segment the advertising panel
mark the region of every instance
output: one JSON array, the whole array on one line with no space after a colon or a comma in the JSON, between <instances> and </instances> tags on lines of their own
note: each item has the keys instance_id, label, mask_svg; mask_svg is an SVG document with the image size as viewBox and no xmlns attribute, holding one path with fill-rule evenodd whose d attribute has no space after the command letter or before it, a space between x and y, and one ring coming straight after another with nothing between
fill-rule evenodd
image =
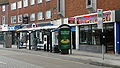
<instances>
[{"instance_id":1,"label":"advertising panel","mask_svg":"<svg viewBox=\"0 0 120 68\"><path fill-rule=\"evenodd\" d=\"M71 29L69 28L60 28L59 31L59 48L62 49L70 49L71 45Z\"/></svg>"}]
</instances>

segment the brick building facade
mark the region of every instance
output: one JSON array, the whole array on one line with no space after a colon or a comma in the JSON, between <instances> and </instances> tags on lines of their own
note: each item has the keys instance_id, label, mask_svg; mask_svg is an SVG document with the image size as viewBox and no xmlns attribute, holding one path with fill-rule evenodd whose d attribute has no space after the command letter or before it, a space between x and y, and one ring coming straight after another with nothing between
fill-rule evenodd
<instances>
[{"instance_id":1,"label":"brick building facade","mask_svg":"<svg viewBox=\"0 0 120 68\"><path fill-rule=\"evenodd\" d=\"M9 13L9 5L8 0L1 0L0 3L0 25L4 24L8 24L8 23L9 19L8 21Z\"/></svg>"},{"instance_id":2,"label":"brick building facade","mask_svg":"<svg viewBox=\"0 0 120 68\"><path fill-rule=\"evenodd\" d=\"M28 4L25 8L24 5L24 1L27 1L27 0L9 0L9 7L10 5L9 10L9 17L8 21L10 19L9 23L11 23L11 16L16 16L16 23L13 24L20 24L22 23L18 23L18 15L22 15L23 18L24 14L28 14L29 18L31 13L35 13L35 19L34 21L30 21L29 19L29 23L33 23L36 22L34 23L47 22L53 20L55 20L59 18L59 16L57 14L57 1L59 0L48 0L48 3L47 0L39 0L42 2L38 3L38 0L34 0L35 1L33 5L32 6L30 1L32 1L32 0L28 0L28 3ZM65 18L74 17L72 16L77 16L85 14L88 14L89 12L89 11L86 7L86 1L88 0L65 0ZM104 10L112 10L119 9L120 7L118 3L119 3L119 0L114 1L110 0L112 1L105 0L107 1L100 0L96 0L96 9L102 8ZM51 12L51 17L50 19L46 19L46 14L45 14L47 10L50 10ZM42 12L42 18L41 20L37 20L38 18L37 14L39 13L37 12ZM11 10L11 4L14 4L12 3L17 3L13 5L16 6L15 9ZM21 1L21 8L18 8L18 2ZM6 1L5 0L1 0L1 2L2 4L2 1ZM92 0L90 1L95 1L93 0ZM4 12L7 13L7 12L8 11ZM2 11L1 12L3 15Z\"/></svg>"},{"instance_id":3,"label":"brick building facade","mask_svg":"<svg viewBox=\"0 0 120 68\"><path fill-rule=\"evenodd\" d=\"M89 12L86 7L86 1L88 0L65 0L66 7L65 5L66 11L66 17L71 17L80 15L89 14ZM120 0L114 0L116 1L110 0L96 0L96 9L103 9L104 11L109 10L115 10L120 8L119 3ZM94 0L90 0L92 1Z\"/></svg>"},{"instance_id":4,"label":"brick building facade","mask_svg":"<svg viewBox=\"0 0 120 68\"><path fill-rule=\"evenodd\" d=\"M24 14L28 14L28 18L29 18L28 22L29 24L34 23L39 23L45 21L43 22L48 22L52 20L52 19L56 19L57 17L56 12L57 14L57 8L56 10L57 6L55 5L57 5L56 1L57 3L57 0L51 0L47 2L45 1L47 0L39 0L42 2L38 3L38 0L34 0L34 2L32 6L30 0L28 0L28 4L25 8L24 5L24 1L26 0L20 0L18 1L14 0L10 0L10 5L14 3L16 3L16 9L12 10L10 10L9 15L12 16L16 16L16 22L15 24L19 24L23 23L23 21L20 23L18 23L18 16L17 18L18 15L22 15L23 18L24 16ZM35 15L35 20L33 21L30 20L30 16L33 12ZM46 11L47 11L50 10L50 16L51 14L50 18L46 19ZM42 17L39 21L38 19L38 12L42 12ZM21 1L21 5L22 3L21 8L18 8L18 2Z\"/></svg>"}]
</instances>

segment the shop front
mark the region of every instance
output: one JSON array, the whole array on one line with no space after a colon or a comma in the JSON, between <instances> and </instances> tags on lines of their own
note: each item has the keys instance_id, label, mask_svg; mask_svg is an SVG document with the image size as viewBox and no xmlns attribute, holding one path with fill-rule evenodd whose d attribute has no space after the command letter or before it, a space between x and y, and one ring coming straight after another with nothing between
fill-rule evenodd
<instances>
[{"instance_id":1,"label":"shop front","mask_svg":"<svg viewBox=\"0 0 120 68\"><path fill-rule=\"evenodd\" d=\"M29 46L30 51L32 49L39 50L37 49L41 50L48 51L52 52L52 47L55 45L52 45L52 37L53 29L58 28L58 26L53 26L53 24L47 23L32 23L34 24L30 24L26 26L25 26L17 31L20 33L25 33L25 31L28 36L28 40L27 38L28 42L27 43Z\"/></svg>"},{"instance_id":2,"label":"shop front","mask_svg":"<svg viewBox=\"0 0 120 68\"><path fill-rule=\"evenodd\" d=\"M75 43L79 45L75 45L78 47L76 48L84 51L88 51L100 53L102 52L102 43L104 43L104 51L107 53L115 53L115 40L114 42L115 36L115 31L113 31L117 28L113 26L115 26L115 22L113 18L113 12L111 11L106 11L104 12L103 13L103 29L104 31L102 35L102 30L100 29L98 29L97 22L97 13L91 14L86 15L78 16L76 18L77 21L76 21L78 25L75 27L77 28L76 31L76 37L79 37L78 41L76 38L76 40L77 42ZM102 39L102 36L104 33L105 39Z\"/></svg>"},{"instance_id":3,"label":"shop front","mask_svg":"<svg viewBox=\"0 0 120 68\"><path fill-rule=\"evenodd\" d=\"M7 24L3 24L2 27L2 32L4 35L4 42L3 47L7 48L11 48L12 46L12 34L9 30L8 32L8 25Z\"/></svg>"},{"instance_id":4,"label":"shop front","mask_svg":"<svg viewBox=\"0 0 120 68\"><path fill-rule=\"evenodd\" d=\"M105 50L106 53L114 53L114 23L106 23L105 22L104 27L105 40L102 40L102 32L100 29L97 29L97 25L96 24L88 25L83 25L79 26L79 38L80 38L79 42L80 46L80 50L83 50L97 52L102 52L101 49L101 45L102 41L104 42Z\"/></svg>"}]
</instances>

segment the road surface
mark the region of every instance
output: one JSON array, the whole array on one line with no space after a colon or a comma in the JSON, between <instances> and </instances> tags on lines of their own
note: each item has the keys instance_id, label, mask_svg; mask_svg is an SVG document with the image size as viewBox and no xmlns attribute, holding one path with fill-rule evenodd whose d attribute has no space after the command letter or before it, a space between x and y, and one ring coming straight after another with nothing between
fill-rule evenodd
<instances>
[{"instance_id":1,"label":"road surface","mask_svg":"<svg viewBox=\"0 0 120 68\"><path fill-rule=\"evenodd\" d=\"M13 51L4 49L0 49L0 68L111 68L109 67L98 66L82 63L83 62L79 62L68 60L63 59L55 57L51 57L50 54L54 55L53 53L43 52L43 53L41 52L37 54L33 54L36 52L34 51L25 52ZM38 50L37 52L39 52Z\"/></svg>"}]
</instances>

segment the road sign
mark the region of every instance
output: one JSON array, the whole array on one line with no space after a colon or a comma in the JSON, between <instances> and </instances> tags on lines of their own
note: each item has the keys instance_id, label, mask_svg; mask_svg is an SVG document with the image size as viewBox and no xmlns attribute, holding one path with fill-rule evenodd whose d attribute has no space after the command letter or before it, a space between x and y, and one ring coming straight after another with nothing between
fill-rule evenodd
<instances>
[{"instance_id":1,"label":"road sign","mask_svg":"<svg viewBox=\"0 0 120 68\"><path fill-rule=\"evenodd\" d=\"M102 22L103 16L103 10L101 9L97 9L97 14L98 12L97 18L98 24L97 22L98 29L103 29L103 20Z\"/></svg>"},{"instance_id":2,"label":"road sign","mask_svg":"<svg viewBox=\"0 0 120 68\"><path fill-rule=\"evenodd\" d=\"M103 20L102 22L103 16L103 10L101 9L97 9L97 14L98 12L97 18L98 24L97 22L98 28L98 29L102 29L102 33L104 33L103 28ZM102 42L102 58L104 61L104 44ZM104 38L105 38L105 36L101 37Z\"/></svg>"}]
</instances>

